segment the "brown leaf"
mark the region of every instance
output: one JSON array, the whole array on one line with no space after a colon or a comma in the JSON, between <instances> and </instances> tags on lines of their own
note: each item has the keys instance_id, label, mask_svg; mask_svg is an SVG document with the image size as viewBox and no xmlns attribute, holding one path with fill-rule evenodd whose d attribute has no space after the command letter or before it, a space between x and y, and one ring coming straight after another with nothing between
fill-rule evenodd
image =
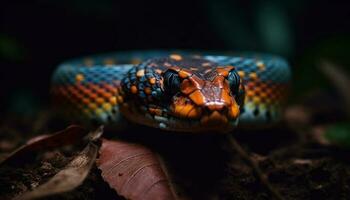
<instances>
[{"instance_id":1,"label":"brown leaf","mask_svg":"<svg viewBox=\"0 0 350 200\"><path fill-rule=\"evenodd\" d=\"M50 148L55 148L73 144L77 143L82 141L83 139L88 133L85 129L79 126L73 125L64 130L57 132L50 136L45 136L38 138L34 138L33 140L29 140L29 142L16 150L12 153L6 158L0 162L0 166L6 164L10 165L13 164L19 164L23 163L26 159L23 159L30 157L27 155L33 154L42 150L46 150Z\"/></svg>"},{"instance_id":2,"label":"brown leaf","mask_svg":"<svg viewBox=\"0 0 350 200\"><path fill-rule=\"evenodd\" d=\"M22 200L39 198L47 196L61 193L65 192L70 191L81 185L87 176L91 168L95 161L97 154L98 148L94 143L89 143L80 154L77 155L64 169L59 172L54 176L47 182L39 186L32 191L27 192L17 198Z\"/></svg>"},{"instance_id":3,"label":"brown leaf","mask_svg":"<svg viewBox=\"0 0 350 200\"><path fill-rule=\"evenodd\" d=\"M102 177L112 188L116 190L118 194L128 199L135 200L139 199L146 200L166 200L177 199L174 193L168 177L163 169L160 161L156 154L144 146L121 141L112 141L103 139L102 146L100 149L100 156L97 162L97 166L102 172Z\"/></svg>"}]
</instances>

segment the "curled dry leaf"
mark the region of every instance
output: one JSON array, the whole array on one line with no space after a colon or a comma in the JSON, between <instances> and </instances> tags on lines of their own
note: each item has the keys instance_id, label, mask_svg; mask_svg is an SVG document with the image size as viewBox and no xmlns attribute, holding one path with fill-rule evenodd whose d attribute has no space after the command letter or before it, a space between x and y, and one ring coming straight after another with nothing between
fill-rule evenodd
<instances>
[{"instance_id":1,"label":"curled dry leaf","mask_svg":"<svg viewBox=\"0 0 350 200\"><path fill-rule=\"evenodd\" d=\"M26 144L15 151L6 159L0 165L10 165L8 166L18 165L27 161L25 158L32 157L34 160L36 154L46 152L52 150L52 148L59 148L68 145L83 144L87 144L83 151L76 155L70 163L69 163L61 170L44 184L38 186L31 191L26 192L15 199L33 199L69 191L74 189L80 185L84 181L95 161L98 151L98 147L93 142L99 139L104 131L102 126L96 130L88 133L85 129L79 126L71 126L66 129L58 132L52 135L41 135L29 140Z\"/></svg>"},{"instance_id":2,"label":"curled dry leaf","mask_svg":"<svg viewBox=\"0 0 350 200\"><path fill-rule=\"evenodd\" d=\"M118 194L128 199L135 200L139 199L146 200L167 200L176 199L173 189L158 157L152 151L141 145L120 141L103 140L100 150L100 156L97 162L98 167L102 172L102 177L112 188L116 190Z\"/></svg>"},{"instance_id":3,"label":"curled dry leaf","mask_svg":"<svg viewBox=\"0 0 350 200\"><path fill-rule=\"evenodd\" d=\"M39 186L32 191L27 192L17 198L22 200L29 199L34 199L65 192L70 191L74 189L83 183L95 161L97 154L98 148L94 143L89 143L84 149L84 150L77 155L65 168L60 171L47 182Z\"/></svg>"},{"instance_id":4,"label":"curled dry leaf","mask_svg":"<svg viewBox=\"0 0 350 200\"><path fill-rule=\"evenodd\" d=\"M27 141L26 144L29 145L36 142L48 137L50 137L50 135L46 134L42 135L39 135L32 138Z\"/></svg>"},{"instance_id":5,"label":"curled dry leaf","mask_svg":"<svg viewBox=\"0 0 350 200\"><path fill-rule=\"evenodd\" d=\"M71 145L79 142L89 133L85 129L79 126L73 125L64 130L57 132L52 135L48 136L40 136L36 137L29 141L24 145L16 150L12 153L6 158L0 162L0 167L1 165L10 164L8 165L14 164L19 165L25 161L29 156L28 155L44 150L51 148L55 148L60 147L67 145Z\"/></svg>"}]
</instances>

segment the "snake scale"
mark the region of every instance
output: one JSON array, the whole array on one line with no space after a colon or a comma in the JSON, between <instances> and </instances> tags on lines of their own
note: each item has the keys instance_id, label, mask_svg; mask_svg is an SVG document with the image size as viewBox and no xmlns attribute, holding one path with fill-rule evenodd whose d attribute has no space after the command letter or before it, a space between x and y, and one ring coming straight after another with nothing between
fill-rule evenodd
<instances>
[{"instance_id":1,"label":"snake scale","mask_svg":"<svg viewBox=\"0 0 350 200\"><path fill-rule=\"evenodd\" d=\"M55 107L67 114L67 116L87 122L96 122L100 124L116 125L121 122L121 118L125 118L130 121L139 124L172 131L191 132L205 132L210 131L229 132L237 126L248 127L260 127L277 123L281 118L284 103L287 97L291 74L288 64L282 57L266 54L244 53L239 54L203 52L199 53L175 51L133 51L100 55L68 61L58 66L52 78L52 94Z\"/></svg>"}]
</instances>

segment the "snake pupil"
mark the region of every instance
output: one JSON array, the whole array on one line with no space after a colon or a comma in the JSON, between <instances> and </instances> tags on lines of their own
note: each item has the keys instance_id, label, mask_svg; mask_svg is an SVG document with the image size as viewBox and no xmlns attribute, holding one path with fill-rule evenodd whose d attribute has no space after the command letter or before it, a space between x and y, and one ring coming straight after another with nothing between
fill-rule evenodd
<instances>
[{"instance_id":1,"label":"snake pupil","mask_svg":"<svg viewBox=\"0 0 350 200\"><path fill-rule=\"evenodd\" d=\"M164 87L165 91L171 95L173 95L180 91L180 79L177 73L172 70L167 70L164 74L163 76L164 80Z\"/></svg>"}]
</instances>

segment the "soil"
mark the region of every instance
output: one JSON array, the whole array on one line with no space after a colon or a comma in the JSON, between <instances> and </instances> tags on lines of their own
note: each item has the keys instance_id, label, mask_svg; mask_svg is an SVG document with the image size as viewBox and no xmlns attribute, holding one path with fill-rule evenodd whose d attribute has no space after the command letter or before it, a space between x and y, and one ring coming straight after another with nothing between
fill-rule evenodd
<instances>
[{"instance_id":1,"label":"soil","mask_svg":"<svg viewBox=\"0 0 350 200\"><path fill-rule=\"evenodd\" d=\"M159 154L163 160L173 183L179 196L189 197L193 199L272 199L263 184L258 180L250 167L240 158L227 141L227 136L214 134L200 135L192 135L160 132L150 128L131 126L129 131L118 135L118 139L128 140L144 144ZM235 138L258 164L275 190L280 192L284 199L350 199L350 176L349 151L321 145L311 141L282 124L281 126L258 131L258 130L243 131L237 130L234 134ZM67 148L69 149L52 150L39 154L33 162L14 167L0 167L0 199L10 199L45 182L67 164L77 152L76 148ZM38 134L52 133L59 130L57 124L37 122L29 119L23 120L10 117L0 125L0 160L20 145L25 144L28 139ZM97 168L93 167L88 177L81 186L70 192L52 196L45 199L123 199L103 181ZM107 130L104 136L110 139L115 139L115 132ZM41 127L33 127L33 124L46 124Z\"/></svg>"}]
</instances>

